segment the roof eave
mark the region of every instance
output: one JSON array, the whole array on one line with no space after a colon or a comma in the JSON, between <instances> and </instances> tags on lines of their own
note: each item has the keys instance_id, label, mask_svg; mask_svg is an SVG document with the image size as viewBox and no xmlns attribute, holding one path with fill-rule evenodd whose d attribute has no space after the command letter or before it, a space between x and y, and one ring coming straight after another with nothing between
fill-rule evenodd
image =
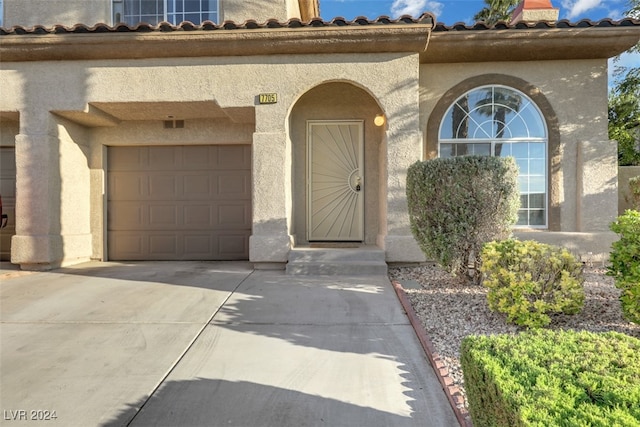
<instances>
[{"instance_id":1,"label":"roof eave","mask_svg":"<svg viewBox=\"0 0 640 427\"><path fill-rule=\"evenodd\" d=\"M428 50L420 55L421 63L445 63L548 60L575 59L604 59L613 57L631 48L640 41L640 26L575 28L525 29L450 31L435 32L431 34Z\"/></svg>"},{"instance_id":2,"label":"roof eave","mask_svg":"<svg viewBox=\"0 0 640 427\"><path fill-rule=\"evenodd\" d=\"M427 24L408 25L376 25L357 27L312 27L293 29L259 29L226 31L122 33L57 34L1 36L0 41L0 57L3 62L61 60L138 59L145 58L243 56L285 54L422 52L426 47L432 25Z\"/></svg>"}]
</instances>

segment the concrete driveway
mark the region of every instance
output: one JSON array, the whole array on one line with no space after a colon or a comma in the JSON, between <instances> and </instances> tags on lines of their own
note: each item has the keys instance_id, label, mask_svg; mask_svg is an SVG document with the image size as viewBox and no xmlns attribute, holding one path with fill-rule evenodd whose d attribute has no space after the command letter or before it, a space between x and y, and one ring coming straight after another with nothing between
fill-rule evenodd
<instances>
[{"instance_id":1,"label":"concrete driveway","mask_svg":"<svg viewBox=\"0 0 640 427\"><path fill-rule=\"evenodd\" d=\"M459 425L442 390L386 277L291 277L280 271L253 271L247 262L164 262L100 263L94 262L48 272L30 273L14 272L0 276L0 424L9 426L30 425L37 421L43 425L86 426L452 426Z\"/></svg>"}]
</instances>

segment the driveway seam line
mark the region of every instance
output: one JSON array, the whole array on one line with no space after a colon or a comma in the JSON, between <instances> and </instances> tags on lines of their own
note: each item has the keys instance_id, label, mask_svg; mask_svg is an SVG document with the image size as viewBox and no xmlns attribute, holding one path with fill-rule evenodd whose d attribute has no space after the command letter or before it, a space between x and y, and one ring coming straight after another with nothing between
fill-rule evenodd
<instances>
[{"instance_id":1,"label":"driveway seam line","mask_svg":"<svg viewBox=\"0 0 640 427\"><path fill-rule=\"evenodd\" d=\"M154 387L149 395L140 406L139 408L129 421L127 422L126 426L129 427L162 385L183 359L213 320L220 310L237 290L248 278L252 276L255 270L252 270L251 273L241 280L229 293L224 300L204 324L191 341Z\"/></svg>"}]
</instances>

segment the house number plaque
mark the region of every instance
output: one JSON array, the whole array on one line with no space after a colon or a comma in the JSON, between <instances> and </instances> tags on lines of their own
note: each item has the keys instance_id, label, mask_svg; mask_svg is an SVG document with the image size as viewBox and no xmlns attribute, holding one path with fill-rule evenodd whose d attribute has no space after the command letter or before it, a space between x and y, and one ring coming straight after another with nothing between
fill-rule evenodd
<instances>
[{"instance_id":1,"label":"house number plaque","mask_svg":"<svg viewBox=\"0 0 640 427\"><path fill-rule=\"evenodd\" d=\"M277 103L277 94L275 93L261 93L263 94L259 94L259 104L272 104Z\"/></svg>"}]
</instances>

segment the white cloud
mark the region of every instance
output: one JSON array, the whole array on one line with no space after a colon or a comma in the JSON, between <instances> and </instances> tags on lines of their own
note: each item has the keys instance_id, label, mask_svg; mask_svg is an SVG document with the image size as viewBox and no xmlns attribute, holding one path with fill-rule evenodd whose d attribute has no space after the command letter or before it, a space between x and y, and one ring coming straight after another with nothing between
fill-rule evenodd
<instances>
[{"instance_id":1,"label":"white cloud","mask_svg":"<svg viewBox=\"0 0 640 427\"><path fill-rule=\"evenodd\" d=\"M394 0L391 9L392 17L398 17L404 15L409 15L414 17L418 17L425 12L431 12L437 16L441 14L444 6L443 3L429 0Z\"/></svg>"},{"instance_id":2,"label":"white cloud","mask_svg":"<svg viewBox=\"0 0 640 427\"><path fill-rule=\"evenodd\" d=\"M592 9L597 8L603 6L603 0L562 0L562 8L568 9L567 16L568 19L580 18L583 14Z\"/></svg>"}]
</instances>

